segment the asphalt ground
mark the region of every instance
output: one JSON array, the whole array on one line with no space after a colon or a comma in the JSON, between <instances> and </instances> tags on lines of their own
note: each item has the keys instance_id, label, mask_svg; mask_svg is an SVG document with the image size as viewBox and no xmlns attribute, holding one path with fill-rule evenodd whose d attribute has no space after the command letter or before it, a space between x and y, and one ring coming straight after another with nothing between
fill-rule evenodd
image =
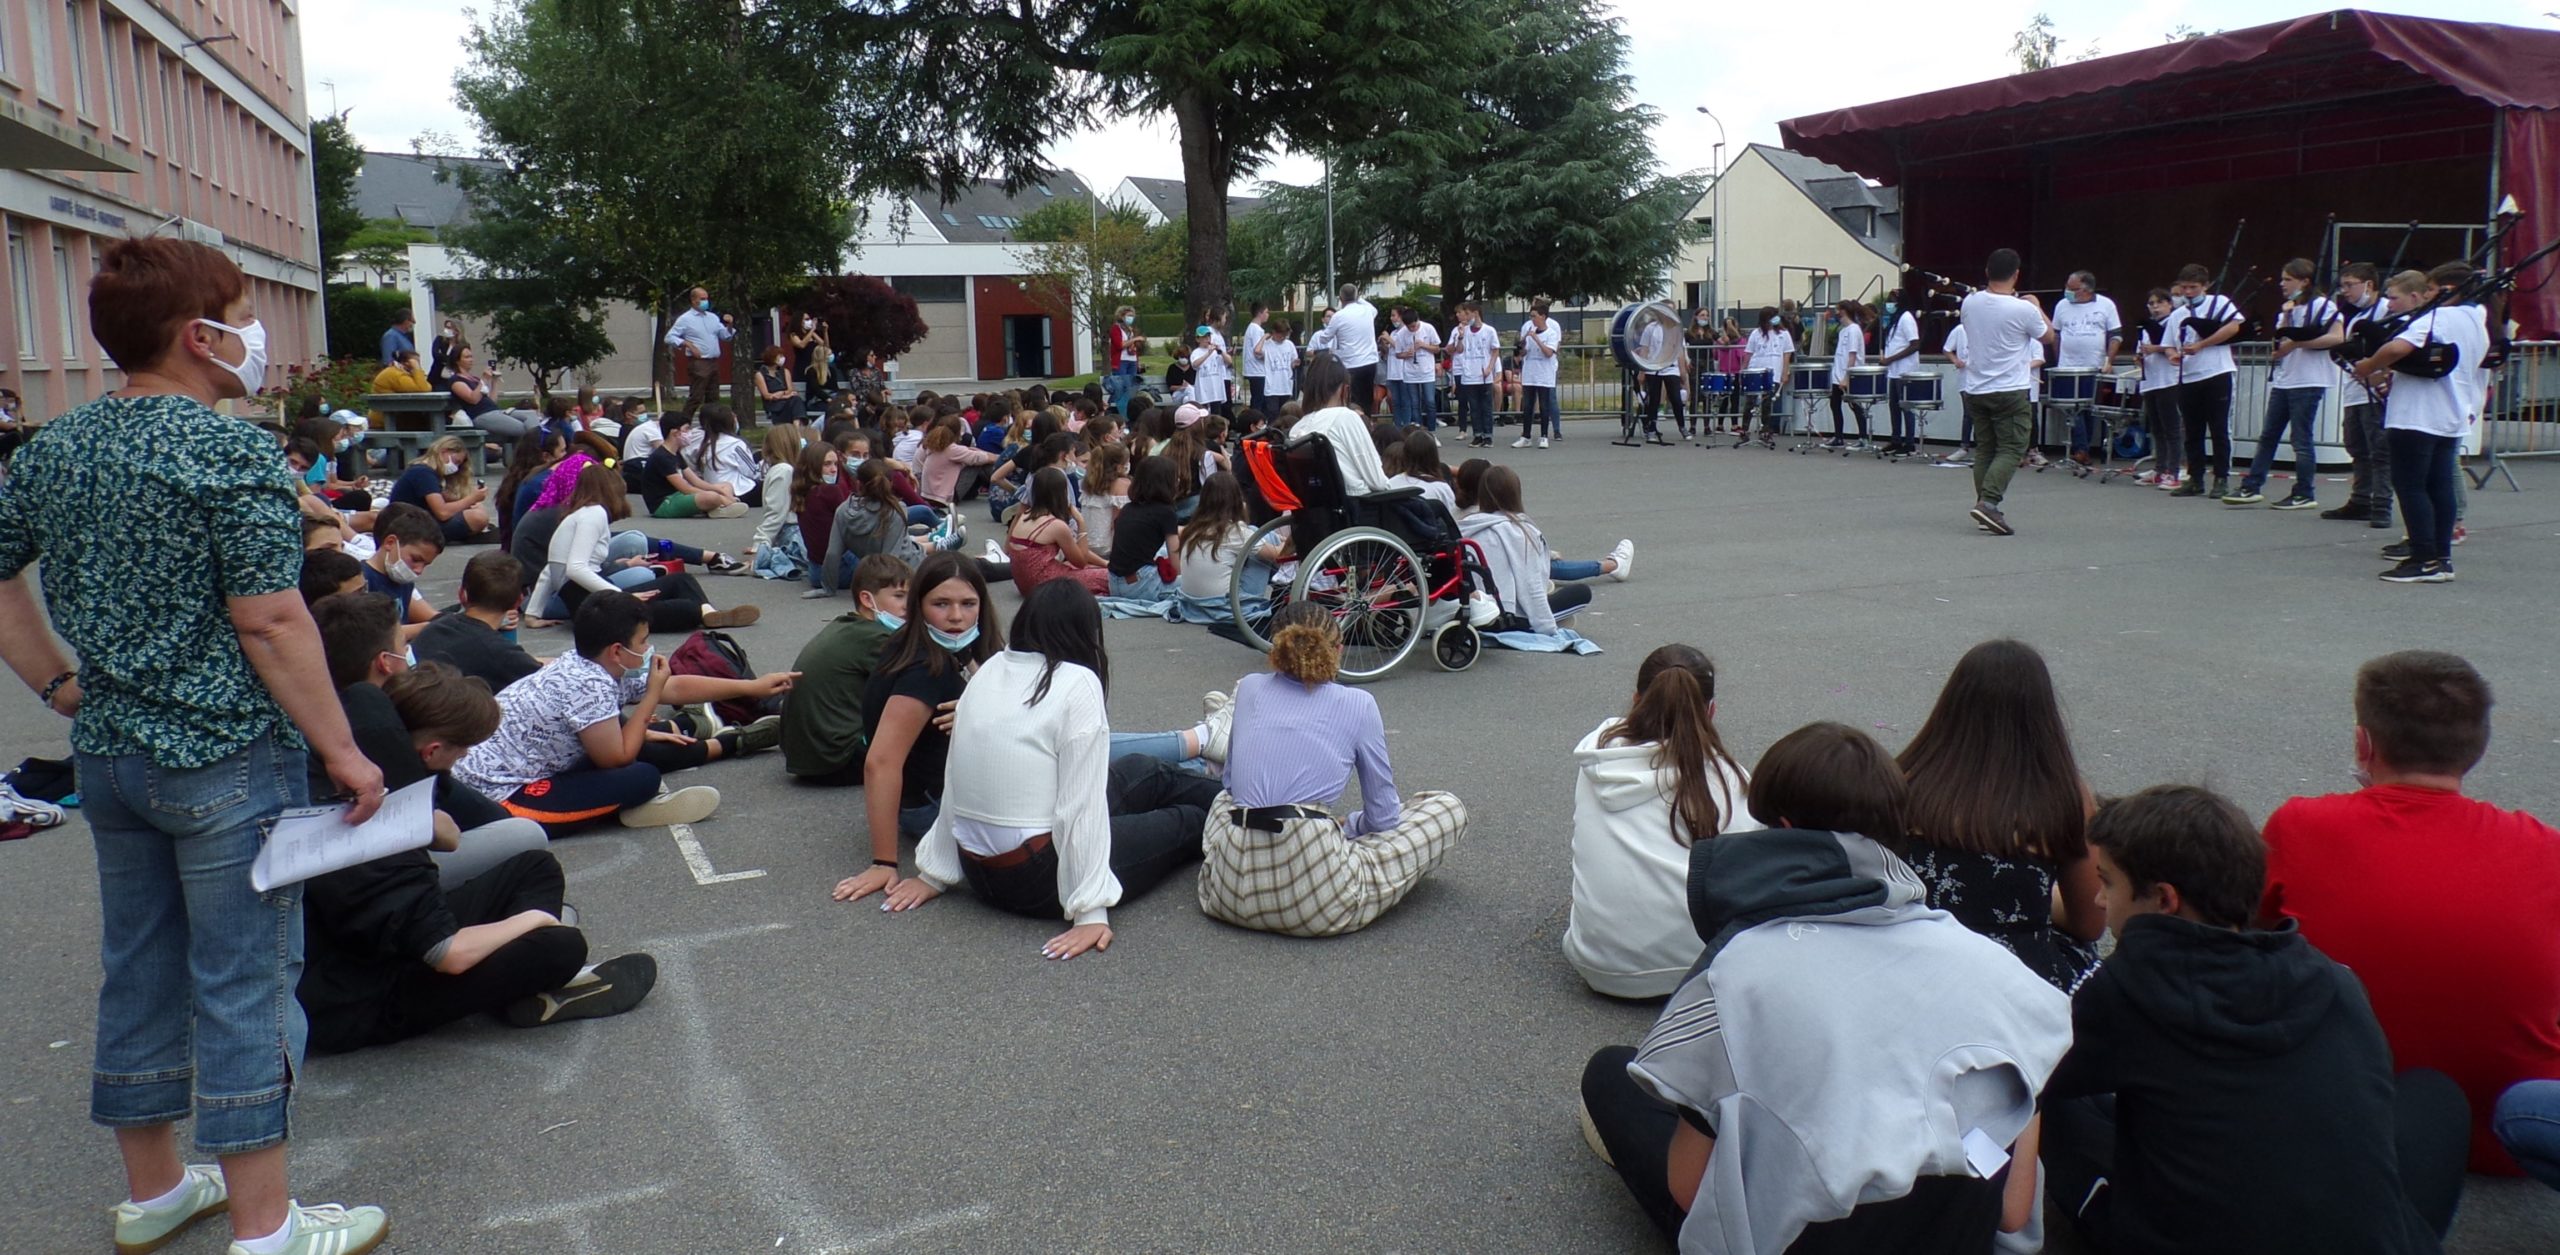
<instances>
[{"instance_id":1,"label":"asphalt ground","mask_svg":"<svg viewBox=\"0 0 2560 1255\"><path fill-rule=\"evenodd\" d=\"M1186 875L1115 911L1111 951L1055 964L1037 950L1060 926L1005 916L956 893L908 916L830 902L828 886L863 865L858 792L794 787L770 756L693 772L726 795L690 861L669 830L611 830L555 843L596 954L652 950L663 973L655 996L626 1017L524 1032L468 1023L401 1046L310 1062L298 1102L293 1172L299 1197L387 1206L394 1252L1245 1251L1584 1251L1656 1249L1641 1219L1575 1129L1575 1079L1591 1050L1638 1037L1652 1010L1587 993L1562 958L1574 740L1623 708L1643 654L1666 640L1696 643L1717 659L1722 733L1745 760L1803 721L1844 719L1899 747L1963 649L2011 634L2044 649L2056 673L2084 770L2101 793L2177 779L2221 787L2257 817L2291 794L2351 788L2349 687L2359 660L2417 645L2467 654L2497 686L2497 733L2474 792L2498 803L2560 816L2560 680L2551 622L2560 594L2560 467L2518 465L2525 492L2475 491L2458 584L2407 588L2378 582L2380 532L2299 513L2238 509L2050 472L2019 477L2005 539L1972 528L1966 472L1783 452L1611 447L1606 427L1580 422L1556 449L1491 452L1525 471L1528 505L1563 556L1597 556L1623 535L1638 543L1633 580L1602 584L1580 627L1608 652L1584 658L1491 652L1468 674L1442 674L1418 659L1378 684L1401 787L1455 790L1473 816L1467 836L1409 899L1364 933L1320 942L1251 935L1203 918ZM79 823L0 848L1 1248L17 1253L99 1251L120 1186L111 1140L84 1119L97 971L93 865ZM1116 621L1112 718L1122 729L1178 728L1260 659L1195 627ZM2451 1250L2542 1253L2560 1242L2560 1195L2526 1182L2473 1180ZM838 603L804 603L790 584L714 578L714 597L766 609L740 636L761 667L780 668ZM25 698L0 699L0 763L64 752L64 727ZM664 525L679 540L737 548L753 520ZM425 587L449 599L467 550L436 563ZM169 1249L184 1255L222 1250L219 1223ZM537 653L567 647L555 631L526 634Z\"/></svg>"}]
</instances>

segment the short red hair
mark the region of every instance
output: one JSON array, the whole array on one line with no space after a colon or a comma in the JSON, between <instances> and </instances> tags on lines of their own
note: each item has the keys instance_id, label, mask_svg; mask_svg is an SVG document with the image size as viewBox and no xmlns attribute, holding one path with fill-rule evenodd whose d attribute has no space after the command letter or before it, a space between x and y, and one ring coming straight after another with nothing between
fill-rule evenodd
<instances>
[{"instance_id":1,"label":"short red hair","mask_svg":"<svg viewBox=\"0 0 2560 1255\"><path fill-rule=\"evenodd\" d=\"M220 251L197 242L155 237L118 240L107 247L89 291L92 336L121 369L132 372L159 361L179 327L197 318L225 321L228 309L246 291L246 279L238 266Z\"/></svg>"}]
</instances>

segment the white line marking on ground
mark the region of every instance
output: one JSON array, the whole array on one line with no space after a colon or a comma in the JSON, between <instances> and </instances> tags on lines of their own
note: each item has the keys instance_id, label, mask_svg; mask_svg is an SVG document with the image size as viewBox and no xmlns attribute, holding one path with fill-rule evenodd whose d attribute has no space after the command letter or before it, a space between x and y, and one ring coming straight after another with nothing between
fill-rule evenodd
<instances>
[{"instance_id":1,"label":"white line marking on ground","mask_svg":"<svg viewBox=\"0 0 2560 1255\"><path fill-rule=\"evenodd\" d=\"M662 1183L629 1190L597 1195L490 1216L483 1224L488 1228L550 1224L556 1224L578 1219L592 1212L625 1205L664 1195L670 1188L668 1184Z\"/></svg>"},{"instance_id":2,"label":"white line marking on ground","mask_svg":"<svg viewBox=\"0 0 2560 1255\"><path fill-rule=\"evenodd\" d=\"M690 825L680 823L669 825L669 829L697 885L704 886L763 877L767 872L757 869L727 873L717 872L696 837Z\"/></svg>"}]
</instances>

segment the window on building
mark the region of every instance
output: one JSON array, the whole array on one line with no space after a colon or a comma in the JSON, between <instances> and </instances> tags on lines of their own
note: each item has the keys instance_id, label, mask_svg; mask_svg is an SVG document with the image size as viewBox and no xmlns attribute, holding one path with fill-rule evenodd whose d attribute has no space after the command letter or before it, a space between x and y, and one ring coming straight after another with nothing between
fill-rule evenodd
<instances>
[{"instance_id":1,"label":"window on building","mask_svg":"<svg viewBox=\"0 0 2560 1255\"><path fill-rule=\"evenodd\" d=\"M52 249L57 291L61 337L60 342L65 360L78 359L81 340L77 312L78 303L76 293L79 282L72 268L70 250L65 243L56 243Z\"/></svg>"},{"instance_id":2,"label":"window on building","mask_svg":"<svg viewBox=\"0 0 2560 1255\"><path fill-rule=\"evenodd\" d=\"M129 53L130 43L129 27L106 19L102 10L101 16L102 60L102 85L105 98L104 109L111 132L123 133L126 125L123 105L121 64Z\"/></svg>"},{"instance_id":3,"label":"window on building","mask_svg":"<svg viewBox=\"0 0 2560 1255\"><path fill-rule=\"evenodd\" d=\"M891 286L897 291L923 304L952 304L964 302L967 298L965 278L958 276L900 276L889 279Z\"/></svg>"},{"instance_id":4,"label":"window on building","mask_svg":"<svg viewBox=\"0 0 2560 1255\"><path fill-rule=\"evenodd\" d=\"M70 74L72 85L72 102L77 113L88 114L92 108L88 63L84 53L81 0L66 0L64 7L66 27L66 39L70 60Z\"/></svg>"},{"instance_id":5,"label":"window on building","mask_svg":"<svg viewBox=\"0 0 2560 1255\"><path fill-rule=\"evenodd\" d=\"M1701 228L1702 239L1714 239L1714 218L1710 215L1693 218L1694 223Z\"/></svg>"},{"instance_id":6,"label":"window on building","mask_svg":"<svg viewBox=\"0 0 2560 1255\"><path fill-rule=\"evenodd\" d=\"M23 229L14 222L9 222L5 231L18 357L31 362L41 358L35 311L34 280L29 246Z\"/></svg>"},{"instance_id":7,"label":"window on building","mask_svg":"<svg viewBox=\"0 0 2560 1255\"><path fill-rule=\"evenodd\" d=\"M56 84L53 69L53 52L46 5L36 4L27 7L30 42L30 66L34 89L40 97L51 97L55 94Z\"/></svg>"}]
</instances>

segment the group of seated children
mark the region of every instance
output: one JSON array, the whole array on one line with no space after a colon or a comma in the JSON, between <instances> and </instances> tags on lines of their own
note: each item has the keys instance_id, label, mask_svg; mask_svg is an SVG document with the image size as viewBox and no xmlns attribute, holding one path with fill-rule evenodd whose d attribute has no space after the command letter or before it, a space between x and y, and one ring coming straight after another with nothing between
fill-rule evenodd
<instances>
[{"instance_id":1,"label":"group of seated children","mask_svg":"<svg viewBox=\"0 0 2560 1255\"><path fill-rule=\"evenodd\" d=\"M2415 650L2372 660L2356 677L2355 743L2360 792L2288 801L2258 834L2234 805L2202 787L2166 784L2100 804L2080 780L2044 660L2022 643L1993 640L1967 654L1899 762L1857 729L1819 722L1782 737L1745 773L1714 732L1714 669L1689 646L1664 646L1640 667L1634 705L1578 745L1568 959L1599 993L1670 1000L1640 1046L1599 1051L1582 1076L1583 1131L1654 1223L1684 1251L1982 1251L2059 1216L2098 1251L2435 1252L2451 1223L2466 1171L2531 1174L2560 1187L2560 831L2461 794L2488 741L2488 685L2461 658Z\"/></svg>"}]
</instances>

